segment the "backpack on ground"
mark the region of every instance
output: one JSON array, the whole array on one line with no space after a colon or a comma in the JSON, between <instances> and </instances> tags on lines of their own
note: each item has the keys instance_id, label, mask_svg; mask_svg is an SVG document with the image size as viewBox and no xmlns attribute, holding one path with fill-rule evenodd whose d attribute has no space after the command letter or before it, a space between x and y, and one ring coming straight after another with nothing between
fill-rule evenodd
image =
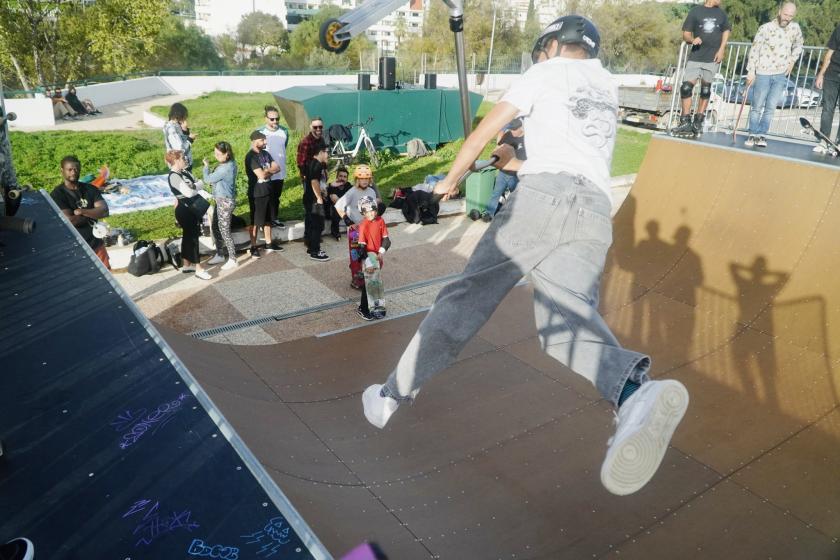
<instances>
[{"instance_id":1,"label":"backpack on ground","mask_svg":"<svg viewBox=\"0 0 840 560\"><path fill-rule=\"evenodd\" d=\"M402 212L408 223L416 224L420 223L424 225L434 224L438 223L437 217L439 212L439 205L434 199L433 195L427 192L412 190L406 197L403 203Z\"/></svg>"},{"instance_id":2,"label":"backpack on ground","mask_svg":"<svg viewBox=\"0 0 840 560\"><path fill-rule=\"evenodd\" d=\"M418 138L410 139L406 144L406 155L411 158L417 158L425 156L429 154L429 152L425 144L422 139Z\"/></svg>"},{"instance_id":3,"label":"backpack on ground","mask_svg":"<svg viewBox=\"0 0 840 560\"><path fill-rule=\"evenodd\" d=\"M402 209L405 202L407 196L412 190L411 186L410 187L402 188L395 189L392 196L392 201L388 206L397 209Z\"/></svg>"},{"instance_id":4,"label":"backpack on ground","mask_svg":"<svg viewBox=\"0 0 840 560\"><path fill-rule=\"evenodd\" d=\"M138 277L147 274L158 272L163 265L167 262L167 257L164 253L154 242L150 241L141 240L134 244L134 250L131 256L127 269L130 274Z\"/></svg>"}]
</instances>

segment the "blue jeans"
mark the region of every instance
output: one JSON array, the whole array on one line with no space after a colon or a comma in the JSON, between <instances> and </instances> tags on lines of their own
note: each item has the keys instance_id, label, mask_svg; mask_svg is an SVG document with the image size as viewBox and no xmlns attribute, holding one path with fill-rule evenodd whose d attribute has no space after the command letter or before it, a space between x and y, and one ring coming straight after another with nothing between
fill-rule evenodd
<instances>
[{"instance_id":1,"label":"blue jeans","mask_svg":"<svg viewBox=\"0 0 840 560\"><path fill-rule=\"evenodd\" d=\"M783 73L774 75L757 75L753 84L753 94L749 116L749 135L766 135L770 128L775 109L781 100L785 90L787 79Z\"/></svg>"},{"instance_id":2,"label":"blue jeans","mask_svg":"<svg viewBox=\"0 0 840 560\"><path fill-rule=\"evenodd\" d=\"M383 393L399 400L411 400L427 380L453 363L467 343L487 321L508 292L529 272L534 292L534 309L539 339L545 352L591 382L604 397L616 404L627 379L641 383L646 380L650 365L648 356L622 348L598 312L600 281L608 249L612 241L611 201L603 191L582 177L565 174L524 175L516 191L496 216L474 250L461 277L444 287L387 380Z\"/></svg>"},{"instance_id":3,"label":"blue jeans","mask_svg":"<svg viewBox=\"0 0 840 560\"><path fill-rule=\"evenodd\" d=\"M506 190L514 191L518 183L518 178L516 174L511 174L500 171L495 178L494 189L489 199L486 208L486 212L493 217L496 213L499 205L499 200Z\"/></svg>"}]
</instances>

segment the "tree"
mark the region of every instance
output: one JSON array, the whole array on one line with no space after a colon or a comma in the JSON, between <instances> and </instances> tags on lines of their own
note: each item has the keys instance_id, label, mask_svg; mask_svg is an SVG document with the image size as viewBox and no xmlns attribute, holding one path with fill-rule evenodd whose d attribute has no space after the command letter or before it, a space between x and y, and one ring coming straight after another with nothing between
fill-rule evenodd
<instances>
[{"instance_id":1,"label":"tree","mask_svg":"<svg viewBox=\"0 0 840 560\"><path fill-rule=\"evenodd\" d=\"M600 57L605 66L615 72L642 71L661 71L676 60L680 42L682 21L665 7L660 4L653 2L638 4L624 1L601 5L594 10L593 17L598 24L602 40Z\"/></svg>"},{"instance_id":2,"label":"tree","mask_svg":"<svg viewBox=\"0 0 840 560\"><path fill-rule=\"evenodd\" d=\"M164 69L219 70L225 67L225 60L220 57L211 38L199 28L193 25L185 25L180 18L170 15L165 19L157 39L158 49L155 56L149 60L149 67L155 69Z\"/></svg>"},{"instance_id":3,"label":"tree","mask_svg":"<svg viewBox=\"0 0 840 560\"><path fill-rule=\"evenodd\" d=\"M87 10L86 18L89 23L87 36L92 54L96 57L103 72L121 74L128 73L147 68L147 61L156 53L158 33L168 13L168 0L147 0L140 2L133 0L99 0Z\"/></svg>"},{"instance_id":4,"label":"tree","mask_svg":"<svg viewBox=\"0 0 840 560\"><path fill-rule=\"evenodd\" d=\"M237 27L237 36L240 43L258 48L260 57L265 56L267 49L271 46L282 52L288 49L288 33L278 17L264 12L255 11L243 16Z\"/></svg>"},{"instance_id":5,"label":"tree","mask_svg":"<svg viewBox=\"0 0 840 560\"><path fill-rule=\"evenodd\" d=\"M238 65L238 55L239 49L238 44L234 36L230 34L223 34L215 38L215 42L216 50L224 60L225 64L229 67L233 67Z\"/></svg>"},{"instance_id":6,"label":"tree","mask_svg":"<svg viewBox=\"0 0 840 560\"><path fill-rule=\"evenodd\" d=\"M533 45L542 30L540 24L535 7L534 0L530 0L529 3L523 33L523 40L527 43Z\"/></svg>"}]
</instances>

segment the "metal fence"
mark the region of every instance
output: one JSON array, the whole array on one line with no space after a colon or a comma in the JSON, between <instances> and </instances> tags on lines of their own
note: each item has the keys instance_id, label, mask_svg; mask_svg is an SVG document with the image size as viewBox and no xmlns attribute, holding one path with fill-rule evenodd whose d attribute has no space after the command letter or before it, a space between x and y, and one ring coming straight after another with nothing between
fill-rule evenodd
<instances>
[{"instance_id":1,"label":"metal fence","mask_svg":"<svg viewBox=\"0 0 840 560\"><path fill-rule=\"evenodd\" d=\"M741 42L730 42L727 47L712 84L712 95L706 113L706 121L708 130L730 132L748 130L750 105L752 94L746 83L747 64L751 43ZM826 49L822 47L805 46L787 81L784 95L776 109L769 132L770 136L802 139L803 135L798 119L803 116L814 122L819 121L822 91L814 88L814 81ZM682 80L677 78L673 83L668 130L677 123L680 107L679 85ZM691 46L683 42L678 55L674 76L682 76ZM744 109L739 122L738 114L743 105ZM695 97L699 88L695 87Z\"/></svg>"}]
</instances>

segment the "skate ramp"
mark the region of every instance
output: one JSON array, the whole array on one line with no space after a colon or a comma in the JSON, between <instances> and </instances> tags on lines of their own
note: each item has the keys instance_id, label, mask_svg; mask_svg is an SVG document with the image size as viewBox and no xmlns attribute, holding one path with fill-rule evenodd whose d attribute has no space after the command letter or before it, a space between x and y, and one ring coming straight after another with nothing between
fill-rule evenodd
<instances>
[{"instance_id":1,"label":"skate ramp","mask_svg":"<svg viewBox=\"0 0 840 560\"><path fill-rule=\"evenodd\" d=\"M612 430L612 411L588 384L543 354L536 337L530 286L516 287L449 370L429 382L415 405L402 407L382 432L368 425L361 412L360 391L387 375L422 318L421 314L365 325L351 331L265 347L220 346L167 331L162 332L327 548L337 555L365 539L378 541L391 558L735 558L840 558L840 418L836 372L840 321L837 188L840 172L829 165L740 152L731 147L654 137L630 197L616 217L615 242L605 274L601 302L606 319L626 345L652 354L655 377L675 377L687 384L693 401L654 480L638 493L627 497L610 496L599 483L599 468Z\"/></svg>"}]
</instances>

